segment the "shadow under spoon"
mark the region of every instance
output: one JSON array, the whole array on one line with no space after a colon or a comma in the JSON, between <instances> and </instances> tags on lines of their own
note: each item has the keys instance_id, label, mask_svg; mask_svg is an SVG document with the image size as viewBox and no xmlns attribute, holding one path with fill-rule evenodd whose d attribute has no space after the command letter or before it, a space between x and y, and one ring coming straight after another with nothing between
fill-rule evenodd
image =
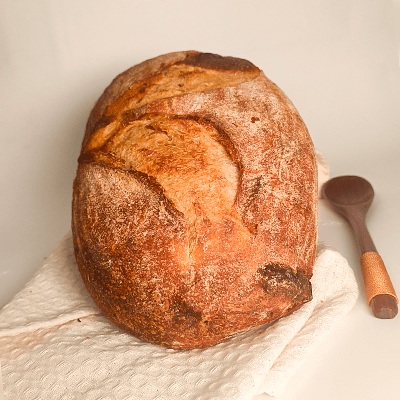
<instances>
[{"instance_id":1,"label":"shadow under spoon","mask_svg":"<svg viewBox=\"0 0 400 400\"><path fill-rule=\"evenodd\" d=\"M350 223L358 242L361 252L361 257L360 262L362 270L367 300L370 307L375 317L385 319L390 319L395 317L398 312L398 299L383 261L378 253L371 237L365 223L365 217L374 197L374 191L370 183L363 178L356 176L340 176L331 179L324 184L322 188L322 194L325 199L332 209L342 216Z\"/></svg>"}]
</instances>

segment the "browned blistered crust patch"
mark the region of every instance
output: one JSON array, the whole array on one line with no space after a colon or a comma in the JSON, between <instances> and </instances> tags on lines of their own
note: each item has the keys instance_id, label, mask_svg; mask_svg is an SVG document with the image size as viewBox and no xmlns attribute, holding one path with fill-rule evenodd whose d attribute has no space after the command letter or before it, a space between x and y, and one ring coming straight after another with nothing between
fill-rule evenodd
<instances>
[{"instance_id":1,"label":"browned blistered crust patch","mask_svg":"<svg viewBox=\"0 0 400 400\"><path fill-rule=\"evenodd\" d=\"M239 333L289 314L311 299L310 279L316 250L316 213L317 173L313 146L306 128L295 108L279 88L266 78L262 72L248 61L192 51L168 54L140 64L117 77L95 105L88 122L74 186L72 225L76 258L85 284L99 308L115 324L144 340L173 348L186 349L213 345Z\"/></svg>"}]
</instances>

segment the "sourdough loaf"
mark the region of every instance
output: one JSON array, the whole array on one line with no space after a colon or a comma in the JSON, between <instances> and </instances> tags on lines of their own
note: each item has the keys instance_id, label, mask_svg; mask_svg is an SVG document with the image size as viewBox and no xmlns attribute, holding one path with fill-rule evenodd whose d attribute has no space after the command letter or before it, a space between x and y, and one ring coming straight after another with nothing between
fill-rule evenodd
<instances>
[{"instance_id":1,"label":"sourdough loaf","mask_svg":"<svg viewBox=\"0 0 400 400\"><path fill-rule=\"evenodd\" d=\"M314 148L306 127L298 113L284 93L250 62L241 59L191 51L163 55L134 66L116 77L97 102L88 120L73 190L72 227L76 260L85 285L102 313L116 325L145 341L178 349L188 349L213 345L256 326L268 323L291 313L312 298L310 279L316 251L317 213L317 172Z\"/></svg>"}]
</instances>

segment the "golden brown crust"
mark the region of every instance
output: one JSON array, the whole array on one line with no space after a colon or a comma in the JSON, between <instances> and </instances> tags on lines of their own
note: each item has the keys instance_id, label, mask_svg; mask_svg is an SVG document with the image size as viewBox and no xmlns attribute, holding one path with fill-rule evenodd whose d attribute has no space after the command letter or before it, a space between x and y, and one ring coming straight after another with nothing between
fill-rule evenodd
<instances>
[{"instance_id":1,"label":"golden brown crust","mask_svg":"<svg viewBox=\"0 0 400 400\"><path fill-rule=\"evenodd\" d=\"M314 149L306 128L295 108L279 88L266 78L262 72L248 61L191 51L161 56L133 67L115 79L99 100L89 118L74 186L72 225L77 262L86 286L100 309L115 324L144 340L174 348L185 349L213 345L239 333L289 314L311 299L310 279L316 251L316 229L317 175Z\"/></svg>"}]
</instances>

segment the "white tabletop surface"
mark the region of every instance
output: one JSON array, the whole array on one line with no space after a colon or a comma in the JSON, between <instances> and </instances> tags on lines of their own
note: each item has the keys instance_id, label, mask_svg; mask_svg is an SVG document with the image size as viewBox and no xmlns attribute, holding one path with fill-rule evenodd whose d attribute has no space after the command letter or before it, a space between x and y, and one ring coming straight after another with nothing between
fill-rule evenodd
<instances>
[{"instance_id":1,"label":"white tabletop surface","mask_svg":"<svg viewBox=\"0 0 400 400\"><path fill-rule=\"evenodd\" d=\"M371 233L391 275L394 286L400 294L400 265L397 253L400 247L400 70L399 66L400 0L304 0L277 1L255 0L240 1L204 0L200 1L78 0L2 0L0 4L0 122L0 307L4 306L24 286L69 229L72 185L81 141L87 117L94 102L115 75L138 62L171 51L192 49L245 58L254 63L290 97L304 119L316 146L330 162L331 176L350 174L362 175L373 184L376 196L367 220ZM360 297L355 307L330 333L292 379L281 400L400 400L400 315L392 320L375 320L366 305L358 261L359 254L348 226L321 202L319 221L319 238L342 252L354 270L360 286ZM263 394L258 400L270 398Z\"/></svg>"}]
</instances>

